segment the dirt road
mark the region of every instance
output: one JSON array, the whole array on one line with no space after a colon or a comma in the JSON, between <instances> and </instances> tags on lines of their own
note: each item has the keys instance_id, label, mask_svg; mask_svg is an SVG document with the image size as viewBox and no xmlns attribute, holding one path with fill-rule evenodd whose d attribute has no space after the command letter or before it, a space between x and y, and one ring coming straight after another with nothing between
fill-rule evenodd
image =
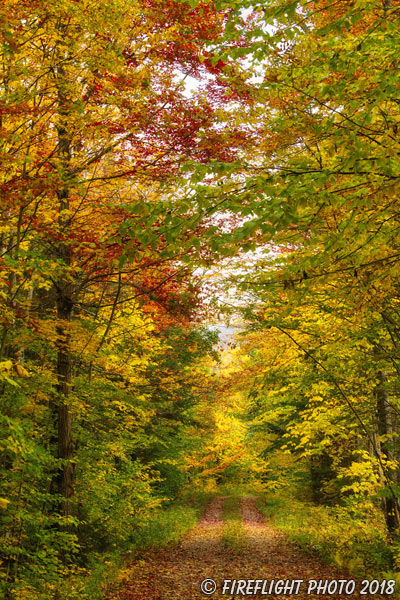
<instances>
[{"instance_id":1,"label":"dirt road","mask_svg":"<svg viewBox=\"0 0 400 600\"><path fill-rule=\"evenodd\" d=\"M360 596L361 582L356 582L355 593L345 594L345 584L338 583L336 592L334 583L329 584L331 593L323 588L325 580L353 580L351 576L324 565L312 556L303 554L286 540L285 536L264 520L256 505L256 500L250 497L241 499L241 513L243 528L243 541L239 551L228 548L221 542L223 527L222 517L224 498L214 498L208 506L201 521L178 546L153 552L144 561L137 563L133 577L109 600L203 600L208 597L216 600L238 598L266 598L271 595L275 598L320 599L332 600L350 598L379 599L387 596L365 594ZM206 592L212 592L215 581L217 591L205 595L201 590L201 582L205 580L210 580L203 585ZM316 594L317 589L311 581L321 582L320 594ZM239 580L255 580L248 584ZM338 593L340 584L343 586L342 593ZM346 590L351 591L352 583Z\"/></svg>"}]
</instances>

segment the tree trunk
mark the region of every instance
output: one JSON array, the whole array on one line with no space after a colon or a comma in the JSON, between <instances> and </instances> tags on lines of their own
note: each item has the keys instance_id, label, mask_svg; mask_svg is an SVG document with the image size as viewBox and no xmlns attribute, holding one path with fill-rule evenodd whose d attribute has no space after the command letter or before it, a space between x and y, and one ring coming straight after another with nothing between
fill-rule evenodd
<instances>
[{"instance_id":1,"label":"tree trunk","mask_svg":"<svg viewBox=\"0 0 400 600\"><path fill-rule=\"evenodd\" d=\"M68 87L69 83L66 68L69 59L68 52L65 42L61 41L57 48L56 86L58 97L58 122L57 126L58 144L58 159L59 169L62 176L62 184L57 191L59 216L58 221L60 238L55 252L56 256L63 263L63 271L55 283L57 315L57 400L55 413L57 440L57 457L62 460L57 476L57 491L62 497L60 511L63 516L68 517L72 512L72 497L74 493L74 481L75 477L73 460L72 416L70 408L70 400L72 377L71 323L73 315L74 299L74 285L71 273L72 255L67 233L70 226L70 185L71 157L70 104L68 93ZM60 23L58 28L61 40L67 39L67 27Z\"/></svg>"},{"instance_id":2,"label":"tree trunk","mask_svg":"<svg viewBox=\"0 0 400 600\"><path fill-rule=\"evenodd\" d=\"M58 458L62 459L63 463L59 470L57 480L57 491L62 497L61 513L65 516L71 516L71 501L74 491L74 466L72 462L73 454L72 427L72 417L69 405L69 401L72 379L72 365L70 324L72 319L73 305L72 298L61 289L57 295L57 343L58 347L57 366L57 424Z\"/></svg>"},{"instance_id":3,"label":"tree trunk","mask_svg":"<svg viewBox=\"0 0 400 600\"><path fill-rule=\"evenodd\" d=\"M379 383L375 389L377 416L377 425L378 435L384 437L380 441L379 446L381 454L388 460L393 460L393 453L390 447L390 441L393 432L390 408L386 390L386 381L387 377L385 372L381 370L378 373L378 379ZM385 519L389 533L392 534L400 527L400 519L398 501L392 489L390 489L390 496L383 499L383 506ZM389 468L386 472L387 476L391 475ZM394 477L389 478L394 482Z\"/></svg>"}]
</instances>

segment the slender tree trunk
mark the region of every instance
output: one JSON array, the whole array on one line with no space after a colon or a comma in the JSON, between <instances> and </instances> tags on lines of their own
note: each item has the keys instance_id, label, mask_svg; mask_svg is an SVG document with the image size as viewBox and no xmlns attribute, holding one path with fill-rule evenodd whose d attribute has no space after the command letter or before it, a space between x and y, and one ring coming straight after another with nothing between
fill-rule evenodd
<instances>
[{"instance_id":1,"label":"slender tree trunk","mask_svg":"<svg viewBox=\"0 0 400 600\"><path fill-rule=\"evenodd\" d=\"M386 383L387 377L385 371L380 370L378 373L378 384L375 389L377 420L377 425L378 435L384 437L380 441L380 451L389 461L393 459L393 453L390 447L390 442L393 431L391 413L386 388ZM392 534L400 527L400 520L398 500L391 491L391 495L383 500L383 506L385 519L389 533ZM387 474L391 474L388 468ZM391 478L394 483L394 477Z\"/></svg>"},{"instance_id":2,"label":"slender tree trunk","mask_svg":"<svg viewBox=\"0 0 400 600\"><path fill-rule=\"evenodd\" d=\"M65 68L68 63L68 48L61 41L57 53L58 63L56 69L56 83L58 98L58 123L57 127L58 141L58 159L60 172L62 176L62 184L57 191L59 217L58 222L60 239L57 246L56 253L57 258L61 260L63 267L63 273L57 280L55 285L57 316L57 401L55 407L55 412L57 443L57 455L62 461L57 477L57 492L62 496L61 509L61 514L67 517L72 514L72 499L74 492L74 483L75 477L73 459L72 417L70 402L72 375L71 324L73 318L74 296L74 285L71 273L72 255L68 240L67 232L70 227L70 185L71 155L70 108L68 94L68 75ZM67 27L60 24L58 28L61 40L66 39Z\"/></svg>"},{"instance_id":3,"label":"slender tree trunk","mask_svg":"<svg viewBox=\"0 0 400 600\"><path fill-rule=\"evenodd\" d=\"M61 511L64 516L71 516L71 501L74 491L74 466L72 461L73 455L72 422L72 417L69 402L72 380L72 365L70 325L72 320L73 308L72 295L67 286L61 286L57 291L57 344L58 348L57 357L57 411L56 418L57 422L58 458L62 459L63 463L59 470L58 477L57 491L63 497Z\"/></svg>"}]
</instances>

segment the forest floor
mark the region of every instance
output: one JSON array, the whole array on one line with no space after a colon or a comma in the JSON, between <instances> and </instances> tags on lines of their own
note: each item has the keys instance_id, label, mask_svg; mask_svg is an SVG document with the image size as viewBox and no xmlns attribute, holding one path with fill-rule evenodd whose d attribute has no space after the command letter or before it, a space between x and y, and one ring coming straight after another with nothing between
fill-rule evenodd
<instances>
[{"instance_id":1,"label":"forest floor","mask_svg":"<svg viewBox=\"0 0 400 600\"><path fill-rule=\"evenodd\" d=\"M109 596L109 600L203 600L208 597L216 600L238 598L265 598L270 595L276 598L319 599L369 598L380 599L394 596L359 594L362 582L356 581L355 592L348 595L343 590L341 594L314 594L309 590L310 580L352 580L352 576L325 565L314 556L303 554L287 541L284 534L265 521L256 505L256 499L251 497L242 498L240 507L243 530L243 542L239 548L226 547L221 538L224 530L223 511L225 498L218 497L209 503L199 524L189 532L179 544L150 552L133 566L131 578L122 585L119 591ZM222 594L224 580L269 580L263 590L251 592L252 583L246 594L235 588L230 588ZM275 593L270 587L272 580L304 580L298 587L298 594L295 585L284 593ZM206 579L216 580L217 588L214 594L203 594L199 585ZM213 583L209 582L206 586L209 592Z\"/></svg>"}]
</instances>

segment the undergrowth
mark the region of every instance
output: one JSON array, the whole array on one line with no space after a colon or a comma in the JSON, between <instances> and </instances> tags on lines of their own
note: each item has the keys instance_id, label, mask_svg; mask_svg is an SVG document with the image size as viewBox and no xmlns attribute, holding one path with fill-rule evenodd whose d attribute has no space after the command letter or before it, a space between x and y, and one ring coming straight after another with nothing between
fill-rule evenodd
<instances>
[{"instance_id":1,"label":"undergrowth","mask_svg":"<svg viewBox=\"0 0 400 600\"><path fill-rule=\"evenodd\" d=\"M181 503L158 509L151 520L145 524L136 531L129 555L119 559L119 566L116 577L114 571L100 573L98 579L103 588L112 588L131 578L134 572L138 567L138 561L131 567L129 563L132 558L138 559L142 552L150 549L163 547L171 543L178 542L186 532L195 526L211 498L211 494L199 492L186 497ZM87 599L96 600L103 597L89 594Z\"/></svg>"},{"instance_id":2,"label":"undergrowth","mask_svg":"<svg viewBox=\"0 0 400 600\"><path fill-rule=\"evenodd\" d=\"M42 597L29 595L29 590L25 590L18 600L47 600L54 597L58 600L100 600L105 597L113 590L117 589L120 584L132 577L134 572L140 565L140 556L142 552L156 547L162 547L177 541L190 529L196 524L210 498L210 494L199 493L183 499L181 504L173 504L169 506L156 508L150 519L133 531L129 551L123 555L116 548L114 552L101 553L93 552L90 557L90 563L86 569L77 569L75 573L70 573L62 585L52 588L44 589ZM136 563L131 563L134 558Z\"/></svg>"},{"instance_id":3,"label":"undergrowth","mask_svg":"<svg viewBox=\"0 0 400 600\"><path fill-rule=\"evenodd\" d=\"M272 517L276 527L286 533L291 541L295 543L304 552L318 555L327 563L348 571L353 576L368 576L398 579L399 574L392 570L397 567L393 561L393 550L389 544L383 521L378 512L369 503L368 507L344 506L319 506L301 502L290 497L276 494L259 499L258 506L265 517Z\"/></svg>"}]
</instances>

